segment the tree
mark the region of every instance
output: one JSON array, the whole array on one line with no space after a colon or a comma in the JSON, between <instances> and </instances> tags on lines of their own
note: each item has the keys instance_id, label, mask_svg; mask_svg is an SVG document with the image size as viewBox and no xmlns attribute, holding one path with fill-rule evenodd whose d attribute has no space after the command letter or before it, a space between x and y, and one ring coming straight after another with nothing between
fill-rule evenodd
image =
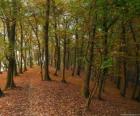
<instances>
[{"instance_id":1,"label":"tree","mask_svg":"<svg viewBox=\"0 0 140 116\"><path fill-rule=\"evenodd\" d=\"M50 8L50 0L46 0L46 18L45 25L44 30L45 28L45 35L44 39L45 45L45 58L44 71L44 80L51 80L51 78L49 76L49 55L48 51L49 53L48 47L49 37L48 33L49 35L49 29L48 31L49 27L49 22Z\"/></svg>"},{"instance_id":2,"label":"tree","mask_svg":"<svg viewBox=\"0 0 140 116\"><path fill-rule=\"evenodd\" d=\"M55 74L57 77L57 74L60 69L60 63L61 65L60 61L61 63L60 49L61 49L60 46L60 38L58 34L58 27L59 23L58 19L60 14L58 9L57 8L55 1L53 3L53 12L54 16L53 14L54 18L54 24L55 36L55 40L56 44L55 45L56 59L56 67Z\"/></svg>"},{"instance_id":3,"label":"tree","mask_svg":"<svg viewBox=\"0 0 140 116\"><path fill-rule=\"evenodd\" d=\"M89 47L90 45L89 50L89 56L88 54L89 58L87 66L86 76L84 80L83 93L86 98L89 97L90 91L90 83L89 85L90 81L90 78L93 65L94 51L94 46L96 31L96 22L97 18L96 20L97 16L96 11L95 9L94 14L91 13L93 9L93 7L94 6L96 9L96 1L92 1L91 3L93 3L93 6L92 6L91 4L89 13L90 21L91 26L90 24L91 27L89 28L92 30L89 30ZM94 19L94 23L93 21Z\"/></svg>"},{"instance_id":4,"label":"tree","mask_svg":"<svg viewBox=\"0 0 140 116\"><path fill-rule=\"evenodd\" d=\"M67 40L66 42L67 37L67 33L68 25L67 20L65 15L64 24L65 25L64 28L65 26L64 35L63 48L63 71L62 82L65 83L66 83L65 75L66 63L66 56L67 48L66 50L67 46Z\"/></svg>"},{"instance_id":5,"label":"tree","mask_svg":"<svg viewBox=\"0 0 140 116\"><path fill-rule=\"evenodd\" d=\"M15 62L16 64L15 57L15 42L16 28L16 24L17 8L17 2L18 1L12 0L12 4L11 2L13 8L12 13L12 21L10 25L10 21L7 19L6 25L7 23L7 28L9 43L9 54L8 59L9 63L8 68L8 73L7 78L6 89L15 87L15 84L13 79L15 70Z\"/></svg>"},{"instance_id":6,"label":"tree","mask_svg":"<svg viewBox=\"0 0 140 116\"><path fill-rule=\"evenodd\" d=\"M23 69L22 71L23 67L23 29L21 21L20 23L21 35L21 39L20 46L21 44L20 48L21 50L20 63L20 73L23 73Z\"/></svg>"}]
</instances>

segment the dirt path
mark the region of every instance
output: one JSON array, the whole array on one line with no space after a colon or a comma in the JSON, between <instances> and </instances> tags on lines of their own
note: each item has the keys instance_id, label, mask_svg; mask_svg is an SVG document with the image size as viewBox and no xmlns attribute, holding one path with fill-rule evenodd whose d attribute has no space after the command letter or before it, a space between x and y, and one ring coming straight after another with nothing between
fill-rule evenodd
<instances>
[{"instance_id":1,"label":"dirt path","mask_svg":"<svg viewBox=\"0 0 140 116\"><path fill-rule=\"evenodd\" d=\"M31 69L18 77L14 78L17 86L18 87L13 90L11 90L5 91L5 97L1 98L0 99L0 116L58 116L68 116L77 115L78 109L80 109L84 104L82 97L80 97L80 93L78 89L75 85L69 84L70 83L64 84L62 83L54 80L50 82L42 81L40 79L38 68L33 68L35 69ZM82 104L79 104L79 100L80 102ZM75 102L70 102L73 101Z\"/></svg>"},{"instance_id":2,"label":"dirt path","mask_svg":"<svg viewBox=\"0 0 140 116\"><path fill-rule=\"evenodd\" d=\"M36 68L30 69L28 71L21 75L15 78L15 81L17 86L18 87L13 90L11 90L5 91L5 97L0 98L0 116L95 116L93 115L101 116L105 115L110 116L117 116L121 113L123 113L127 112L127 106L123 108L123 106L120 107L116 102L114 103L111 101L100 101L96 99L95 99L93 104L91 107L91 111L85 113L83 109L85 104L85 101L80 92L80 86L75 84L76 80L80 82L78 78L74 81L75 83L72 83L69 79L69 83L65 84L60 82L60 77L54 77L52 71L51 72L51 77L53 77L53 81L49 82L45 81L41 81L39 72L37 66ZM1 77L2 80L6 79L3 77ZM137 110L138 106L133 111ZM131 109L128 110L131 111ZM5 75L4 73L3 76Z\"/></svg>"}]
</instances>

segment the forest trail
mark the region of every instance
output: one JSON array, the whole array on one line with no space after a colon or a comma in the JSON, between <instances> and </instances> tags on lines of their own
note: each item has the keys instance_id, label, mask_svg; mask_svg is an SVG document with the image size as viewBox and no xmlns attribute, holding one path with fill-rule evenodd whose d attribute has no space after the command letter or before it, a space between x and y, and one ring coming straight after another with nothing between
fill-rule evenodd
<instances>
[{"instance_id":1,"label":"forest trail","mask_svg":"<svg viewBox=\"0 0 140 116\"><path fill-rule=\"evenodd\" d=\"M95 114L98 116L106 115L109 116L117 116L121 114L126 112L129 113L140 113L139 109L140 105L139 103L118 97L110 96L108 92L107 94L108 94L107 98L104 94L105 101L100 101L97 99L93 100L94 104L93 102L91 106L91 111L85 112L84 109L85 104L85 100L81 95L80 90L81 92L81 88L80 86L82 79L78 78L67 78L68 82L69 83L61 83L61 77L55 77L53 73L54 72L53 68L50 68L50 75L53 81L47 82L49 81L41 81L39 69L39 67L35 67L22 74L19 76L15 77L15 82L17 86L18 87L14 89L9 91L5 91L5 97L0 98L0 116L92 116ZM5 80L6 74L5 72L4 74L0 75L0 85L3 83L2 80ZM129 102L129 105L126 104Z\"/></svg>"}]
</instances>

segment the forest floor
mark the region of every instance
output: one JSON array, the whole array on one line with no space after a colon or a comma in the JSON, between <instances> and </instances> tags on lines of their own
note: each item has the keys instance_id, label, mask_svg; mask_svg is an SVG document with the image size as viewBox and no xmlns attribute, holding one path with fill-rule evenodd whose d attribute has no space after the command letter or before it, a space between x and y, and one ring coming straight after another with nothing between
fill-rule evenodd
<instances>
[{"instance_id":1,"label":"forest floor","mask_svg":"<svg viewBox=\"0 0 140 116\"><path fill-rule=\"evenodd\" d=\"M39 69L39 67L35 67L31 69L30 69L26 72L14 78L17 88L10 90L4 91L5 95L4 97L0 98L0 116L116 116L128 114L140 114L140 103L137 102L132 100L128 97L124 98L119 95L119 91L116 88L111 82L107 82L104 94L103 96L104 100L99 100L96 98L94 98L90 108L90 111L85 112L84 108L85 104L85 99L81 96L82 77L75 76L75 77L69 76L71 75L68 70L66 73L66 79L68 83L61 83L61 78L59 75L58 77L54 76L54 69L50 67L50 77L51 77L53 81L47 82L49 81L41 81ZM0 84L2 88L4 87L6 78L6 72L1 75L0 76Z\"/></svg>"}]
</instances>

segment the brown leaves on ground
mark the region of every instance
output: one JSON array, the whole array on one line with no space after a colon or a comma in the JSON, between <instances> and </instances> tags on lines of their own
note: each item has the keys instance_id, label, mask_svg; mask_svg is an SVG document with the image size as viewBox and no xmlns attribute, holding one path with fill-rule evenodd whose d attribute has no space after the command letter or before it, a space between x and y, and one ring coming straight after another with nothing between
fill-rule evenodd
<instances>
[{"instance_id":1,"label":"brown leaves on ground","mask_svg":"<svg viewBox=\"0 0 140 116\"><path fill-rule=\"evenodd\" d=\"M140 108L140 104L127 98L124 98L120 97L118 91L113 87L110 89L106 88L103 101L101 101L96 98L93 99L92 102L90 110L85 112L84 108L85 104L85 99L82 97L81 92L82 79L79 77L72 77L68 75L71 75L67 72L67 78L68 83L61 83L61 78L60 76L56 77L53 75L54 71L51 67L50 74L53 79L53 81L41 81L41 80L38 67L33 68L29 70L23 74L14 78L17 86L18 87L12 90L5 91L5 97L0 98L0 116L95 116L93 115L101 116L105 115L110 116L117 116L121 114L122 113L140 113L139 108ZM1 75L0 76L0 84L2 88L3 88L5 81L6 73L5 73Z\"/></svg>"}]
</instances>

